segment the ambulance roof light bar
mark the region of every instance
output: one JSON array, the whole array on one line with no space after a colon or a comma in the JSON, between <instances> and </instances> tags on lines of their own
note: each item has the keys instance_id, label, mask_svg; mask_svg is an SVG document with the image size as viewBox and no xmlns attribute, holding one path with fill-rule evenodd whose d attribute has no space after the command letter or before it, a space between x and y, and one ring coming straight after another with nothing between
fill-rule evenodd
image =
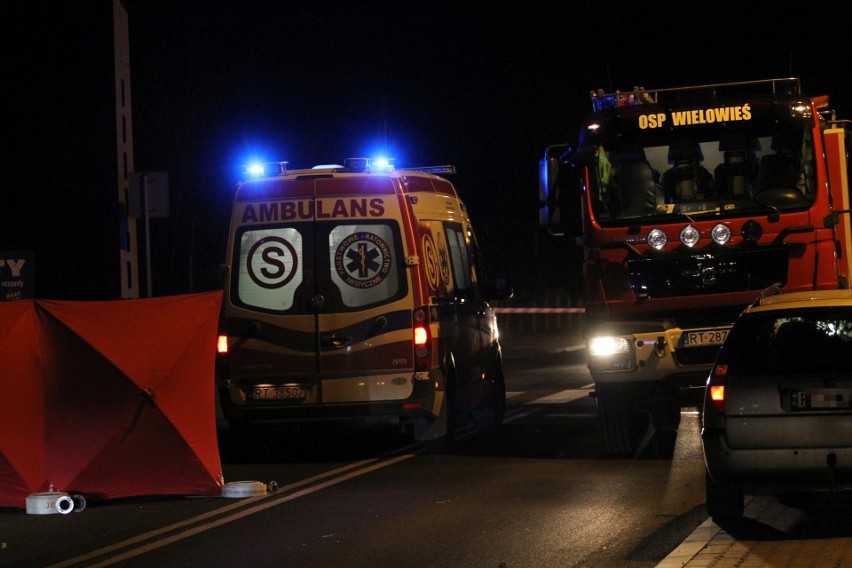
<instances>
[{"instance_id":1,"label":"ambulance roof light bar","mask_svg":"<svg viewBox=\"0 0 852 568\"><path fill-rule=\"evenodd\" d=\"M287 174L288 161L277 161L279 162L253 163L249 164L244 167L244 174L251 178L268 177Z\"/></svg>"},{"instance_id":2,"label":"ambulance roof light bar","mask_svg":"<svg viewBox=\"0 0 852 568\"><path fill-rule=\"evenodd\" d=\"M386 158L373 158L359 157L357 158L346 158L344 161L344 169L348 172L391 172L395 170L391 160Z\"/></svg>"},{"instance_id":3,"label":"ambulance roof light bar","mask_svg":"<svg viewBox=\"0 0 852 568\"><path fill-rule=\"evenodd\" d=\"M439 166L413 167L407 167L403 169L417 171L434 174L457 174L456 167L453 165L443 165Z\"/></svg>"}]
</instances>

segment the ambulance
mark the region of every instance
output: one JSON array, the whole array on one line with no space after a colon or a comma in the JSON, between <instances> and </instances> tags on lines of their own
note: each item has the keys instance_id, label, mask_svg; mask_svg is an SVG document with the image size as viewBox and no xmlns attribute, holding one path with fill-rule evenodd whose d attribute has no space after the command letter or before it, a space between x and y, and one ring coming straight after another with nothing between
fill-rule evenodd
<instances>
[{"instance_id":1,"label":"ambulance","mask_svg":"<svg viewBox=\"0 0 852 568\"><path fill-rule=\"evenodd\" d=\"M286 161L265 165L264 173L237 183L224 269L225 277L216 369L217 392L223 417L233 432L269 433L298 423L340 421L370 425L391 424L434 451L450 451L458 428L469 425L479 431L494 433L502 423L507 399L496 315L489 301L510 297L511 289L499 288L484 278L479 248L466 206L446 175L456 173L453 166L402 169L366 158L351 158L340 164L290 170Z\"/></svg>"}]
</instances>

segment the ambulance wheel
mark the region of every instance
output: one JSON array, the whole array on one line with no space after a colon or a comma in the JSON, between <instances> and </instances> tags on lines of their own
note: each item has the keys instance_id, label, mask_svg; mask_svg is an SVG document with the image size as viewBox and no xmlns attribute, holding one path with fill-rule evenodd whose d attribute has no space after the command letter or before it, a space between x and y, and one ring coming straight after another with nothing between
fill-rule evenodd
<instances>
[{"instance_id":1,"label":"ambulance wheel","mask_svg":"<svg viewBox=\"0 0 852 568\"><path fill-rule=\"evenodd\" d=\"M436 420L446 420L446 425L445 432L441 436L424 441L425 449L427 453L450 453L454 447L456 434L457 422L457 418L455 386L451 376L447 383L445 394L445 399L442 410L443 415Z\"/></svg>"},{"instance_id":2,"label":"ambulance wheel","mask_svg":"<svg viewBox=\"0 0 852 568\"><path fill-rule=\"evenodd\" d=\"M597 412L598 420L601 428L605 452L612 457L631 457L635 453L642 438L650 423L650 419L647 413L643 413L631 398L625 393L609 388L596 387Z\"/></svg>"},{"instance_id":3,"label":"ambulance wheel","mask_svg":"<svg viewBox=\"0 0 852 568\"><path fill-rule=\"evenodd\" d=\"M254 428L246 422L242 420L235 420L237 419L228 421L227 435L230 441L237 444L242 443L251 438L254 432Z\"/></svg>"},{"instance_id":4,"label":"ambulance wheel","mask_svg":"<svg viewBox=\"0 0 852 568\"><path fill-rule=\"evenodd\" d=\"M474 427L478 432L490 435L498 433L502 426L505 417L506 403L506 389L505 382L502 370L497 370L492 387L491 397L491 406L475 409L473 415Z\"/></svg>"},{"instance_id":5,"label":"ambulance wheel","mask_svg":"<svg viewBox=\"0 0 852 568\"><path fill-rule=\"evenodd\" d=\"M227 432L220 442L220 451L229 459L234 460L255 459L264 453L264 448L265 432L262 430L242 420L229 420Z\"/></svg>"}]
</instances>

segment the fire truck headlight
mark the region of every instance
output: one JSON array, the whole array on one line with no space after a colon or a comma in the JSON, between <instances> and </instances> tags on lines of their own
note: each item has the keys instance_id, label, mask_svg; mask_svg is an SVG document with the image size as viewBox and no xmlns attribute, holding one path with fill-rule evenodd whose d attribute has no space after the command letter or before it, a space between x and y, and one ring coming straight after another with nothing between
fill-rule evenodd
<instances>
[{"instance_id":1,"label":"fire truck headlight","mask_svg":"<svg viewBox=\"0 0 852 568\"><path fill-rule=\"evenodd\" d=\"M698 242L700 238L700 232L693 225L688 225L681 231L680 236L680 240L682 244L686 246L691 248L695 246Z\"/></svg>"},{"instance_id":2,"label":"fire truck headlight","mask_svg":"<svg viewBox=\"0 0 852 568\"><path fill-rule=\"evenodd\" d=\"M726 244L730 239L732 234L730 227L721 223L714 226L711 230L711 237L714 242L720 245Z\"/></svg>"},{"instance_id":3,"label":"fire truck headlight","mask_svg":"<svg viewBox=\"0 0 852 568\"><path fill-rule=\"evenodd\" d=\"M667 237L665 232L658 228L653 228L649 233L647 237L647 241L649 245L656 250L662 250L667 242Z\"/></svg>"},{"instance_id":4,"label":"fire truck headlight","mask_svg":"<svg viewBox=\"0 0 852 568\"><path fill-rule=\"evenodd\" d=\"M588 343L588 364L591 372L630 371L637 369L633 338L629 336L600 336L591 338Z\"/></svg>"}]
</instances>

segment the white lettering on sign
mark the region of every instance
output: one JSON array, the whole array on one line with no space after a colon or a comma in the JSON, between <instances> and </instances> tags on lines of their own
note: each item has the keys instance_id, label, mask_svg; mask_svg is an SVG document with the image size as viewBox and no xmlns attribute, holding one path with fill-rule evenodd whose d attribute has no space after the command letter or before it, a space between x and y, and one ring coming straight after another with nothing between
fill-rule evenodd
<instances>
[{"instance_id":1,"label":"white lettering on sign","mask_svg":"<svg viewBox=\"0 0 852 568\"><path fill-rule=\"evenodd\" d=\"M735 106L678 111L670 113L672 126L681 126L752 120L751 106L747 103L740 106ZM668 121L668 117L663 113L642 114L638 118L639 129L649 129L660 128Z\"/></svg>"},{"instance_id":2,"label":"white lettering on sign","mask_svg":"<svg viewBox=\"0 0 852 568\"><path fill-rule=\"evenodd\" d=\"M16 277L17 278L21 276L21 272L26 262L26 259L0 259L0 268L6 266L10 269L12 277Z\"/></svg>"},{"instance_id":3,"label":"white lettering on sign","mask_svg":"<svg viewBox=\"0 0 852 568\"><path fill-rule=\"evenodd\" d=\"M323 201L315 202L310 200L265 202L259 203L248 203L243 213L242 223L273 222L296 220L329 219L340 219L364 217L382 217L385 212L384 200L380 198L364 198L354 199L338 199L331 203Z\"/></svg>"}]
</instances>

